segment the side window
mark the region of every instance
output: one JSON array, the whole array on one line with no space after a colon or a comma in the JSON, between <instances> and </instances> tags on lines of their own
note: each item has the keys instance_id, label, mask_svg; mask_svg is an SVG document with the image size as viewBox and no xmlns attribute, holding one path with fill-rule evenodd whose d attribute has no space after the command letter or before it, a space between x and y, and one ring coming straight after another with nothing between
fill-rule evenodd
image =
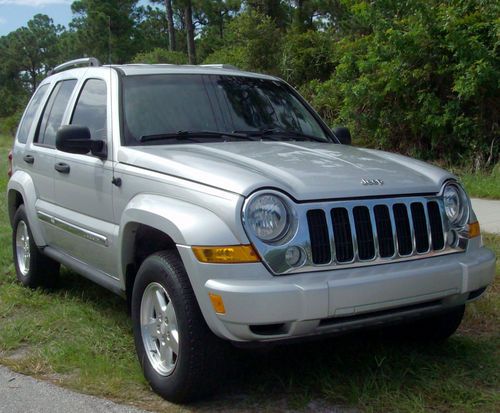
<instances>
[{"instance_id":1,"label":"side window","mask_svg":"<svg viewBox=\"0 0 500 413\"><path fill-rule=\"evenodd\" d=\"M71 80L65 80L57 83L53 90L47 103L44 109L44 112L35 139L36 142L48 146L55 146L55 139L57 131L61 125L63 116L70 97L77 82L78 81L73 79Z\"/></svg>"},{"instance_id":2,"label":"side window","mask_svg":"<svg viewBox=\"0 0 500 413\"><path fill-rule=\"evenodd\" d=\"M27 107L23 118L19 126L17 137L18 142L22 143L26 143L31 127L33 123L35 114L39 107L48 89L49 84L44 84L38 88L30 102Z\"/></svg>"},{"instance_id":3,"label":"side window","mask_svg":"<svg viewBox=\"0 0 500 413\"><path fill-rule=\"evenodd\" d=\"M90 131L92 140L106 140L107 134L107 89L105 81L96 79L88 79L85 83L79 97L70 123L76 125L88 127Z\"/></svg>"}]
</instances>

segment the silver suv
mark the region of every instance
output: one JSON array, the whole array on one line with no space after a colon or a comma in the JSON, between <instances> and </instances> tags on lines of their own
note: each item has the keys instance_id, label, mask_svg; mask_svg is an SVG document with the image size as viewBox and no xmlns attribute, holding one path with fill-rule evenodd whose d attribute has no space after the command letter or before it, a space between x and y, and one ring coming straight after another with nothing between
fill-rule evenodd
<instances>
[{"instance_id":1,"label":"silver suv","mask_svg":"<svg viewBox=\"0 0 500 413\"><path fill-rule=\"evenodd\" d=\"M460 325L466 303L481 296L494 277L495 256L482 245L479 226L466 194L454 175L434 166L399 155L351 146L347 128L330 129L295 90L278 78L240 71L230 66L121 65L103 66L91 58L64 63L41 83L27 107L18 130L13 151L12 175L8 185L8 208L13 231L14 260L19 282L30 287L52 284L62 264L125 298L130 302L137 353L145 375L154 390L170 401L183 402L203 395L213 390L228 341L238 345L275 344L292 340L329 335L379 325L399 323L398 330L422 339L445 339Z\"/></svg>"}]
</instances>

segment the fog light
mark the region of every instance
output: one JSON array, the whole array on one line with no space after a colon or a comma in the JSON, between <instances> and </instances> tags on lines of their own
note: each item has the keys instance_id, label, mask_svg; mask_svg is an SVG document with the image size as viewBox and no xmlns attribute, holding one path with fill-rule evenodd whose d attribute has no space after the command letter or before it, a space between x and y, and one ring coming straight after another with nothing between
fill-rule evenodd
<instances>
[{"instance_id":1,"label":"fog light","mask_svg":"<svg viewBox=\"0 0 500 413\"><path fill-rule=\"evenodd\" d=\"M288 247L285 253L285 260L288 265L294 267L300 266L303 262L305 257L305 255L303 251L302 248L295 246L290 246L292 247Z\"/></svg>"},{"instance_id":2,"label":"fog light","mask_svg":"<svg viewBox=\"0 0 500 413\"><path fill-rule=\"evenodd\" d=\"M457 231L451 230L448 232L447 239L448 245L452 247L456 246L456 245L458 241L458 236L456 232Z\"/></svg>"}]
</instances>

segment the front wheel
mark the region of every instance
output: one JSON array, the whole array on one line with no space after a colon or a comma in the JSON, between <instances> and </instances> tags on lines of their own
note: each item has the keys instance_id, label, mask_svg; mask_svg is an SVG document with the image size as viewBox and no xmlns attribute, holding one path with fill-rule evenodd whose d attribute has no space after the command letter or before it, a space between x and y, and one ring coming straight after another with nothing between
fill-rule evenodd
<instances>
[{"instance_id":1,"label":"front wheel","mask_svg":"<svg viewBox=\"0 0 500 413\"><path fill-rule=\"evenodd\" d=\"M132 298L132 317L136 349L145 376L154 391L171 402L187 402L204 396L213 391L217 382L217 372L221 371L222 365L217 363L222 360L224 343L213 334L205 323L183 265L176 251L162 251L149 256L142 264L135 279Z\"/></svg>"}]
</instances>

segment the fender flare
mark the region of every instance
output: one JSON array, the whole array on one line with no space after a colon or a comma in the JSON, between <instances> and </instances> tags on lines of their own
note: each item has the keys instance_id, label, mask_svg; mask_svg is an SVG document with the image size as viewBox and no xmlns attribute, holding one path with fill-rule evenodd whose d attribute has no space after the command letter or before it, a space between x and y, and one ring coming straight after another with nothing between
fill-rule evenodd
<instances>
[{"instance_id":1,"label":"fender flare","mask_svg":"<svg viewBox=\"0 0 500 413\"><path fill-rule=\"evenodd\" d=\"M129 201L122 214L120 223L118 264L120 273L124 280L127 264L131 262L129 258L132 254L134 242L132 234L138 225L146 225L154 228L162 232L171 238L175 244L186 245L234 245L249 241L239 239L222 219L212 211L197 205L179 199L153 194L139 194Z\"/></svg>"},{"instance_id":2,"label":"fender flare","mask_svg":"<svg viewBox=\"0 0 500 413\"><path fill-rule=\"evenodd\" d=\"M29 223L30 229L37 246L42 247L46 244L41 226L37 217L35 205L37 200L37 196L35 186L30 175L24 171L16 170L10 179L7 186L7 193L9 213L9 218L11 225L15 211L11 211L13 200L14 202L13 195L14 191L19 192L24 200L24 204Z\"/></svg>"}]
</instances>

